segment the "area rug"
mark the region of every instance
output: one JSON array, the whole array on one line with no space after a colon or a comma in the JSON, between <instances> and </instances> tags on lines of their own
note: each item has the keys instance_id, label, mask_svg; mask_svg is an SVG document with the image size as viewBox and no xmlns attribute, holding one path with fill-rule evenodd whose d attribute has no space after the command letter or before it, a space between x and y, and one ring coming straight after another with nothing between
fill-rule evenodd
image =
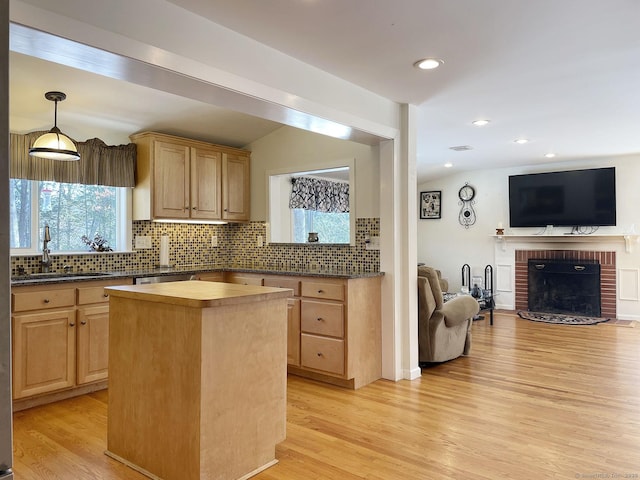
<instances>
[{"instance_id":1,"label":"area rug","mask_svg":"<svg viewBox=\"0 0 640 480\"><path fill-rule=\"evenodd\" d=\"M521 318L533 321L556 324L577 325L592 325L609 321L609 318L593 317L548 313L524 311L518 311L518 314Z\"/></svg>"}]
</instances>

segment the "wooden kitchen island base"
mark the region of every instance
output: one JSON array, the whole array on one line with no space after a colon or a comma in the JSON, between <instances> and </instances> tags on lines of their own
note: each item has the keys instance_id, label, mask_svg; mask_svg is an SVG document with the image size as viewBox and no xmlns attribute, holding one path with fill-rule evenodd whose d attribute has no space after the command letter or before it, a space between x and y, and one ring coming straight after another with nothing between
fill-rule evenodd
<instances>
[{"instance_id":1,"label":"wooden kitchen island base","mask_svg":"<svg viewBox=\"0 0 640 480\"><path fill-rule=\"evenodd\" d=\"M153 478L168 480L214 479L227 480L247 478L274 464L276 444L285 439L286 399L287 297L291 295L291 290L209 282L190 281L110 288L109 391L107 454Z\"/></svg>"}]
</instances>

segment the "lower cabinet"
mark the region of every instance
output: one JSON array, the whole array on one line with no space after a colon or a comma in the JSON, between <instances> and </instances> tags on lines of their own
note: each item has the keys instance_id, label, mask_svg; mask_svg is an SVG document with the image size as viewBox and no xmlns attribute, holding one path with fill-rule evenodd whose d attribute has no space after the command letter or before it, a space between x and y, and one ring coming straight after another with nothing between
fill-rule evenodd
<instances>
[{"instance_id":1,"label":"lower cabinet","mask_svg":"<svg viewBox=\"0 0 640 480\"><path fill-rule=\"evenodd\" d=\"M75 384L76 345L75 340L75 308L38 313L26 313L13 316L13 398L17 399L71 387Z\"/></svg>"},{"instance_id":2,"label":"lower cabinet","mask_svg":"<svg viewBox=\"0 0 640 480\"><path fill-rule=\"evenodd\" d=\"M288 327L287 344L287 363L290 365L299 366L300 364L301 341L300 336L300 299L294 298L288 298L287 323Z\"/></svg>"},{"instance_id":3,"label":"lower cabinet","mask_svg":"<svg viewBox=\"0 0 640 480\"><path fill-rule=\"evenodd\" d=\"M288 288L293 290L288 312L288 369L290 373L350 388L358 388L381 378L381 303L380 299L381 277L343 278L244 274L253 275L262 280L265 286Z\"/></svg>"},{"instance_id":4,"label":"lower cabinet","mask_svg":"<svg viewBox=\"0 0 640 480\"><path fill-rule=\"evenodd\" d=\"M13 400L19 400L65 390L70 391L106 380L108 376L109 299L103 290L105 286L131 283L130 279L57 284L45 286L20 286L12 289L13 386Z\"/></svg>"},{"instance_id":5,"label":"lower cabinet","mask_svg":"<svg viewBox=\"0 0 640 480\"><path fill-rule=\"evenodd\" d=\"M78 308L76 329L77 341L77 384L80 385L108 379L108 350L109 328L109 305L104 305Z\"/></svg>"},{"instance_id":6,"label":"lower cabinet","mask_svg":"<svg viewBox=\"0 0 640 480\"><path fill-rule=\"evenodd\" d=\"M204 281L219 282L224 282L224 272L202 272L195 275L196 280Z\"/></svg>"}]
</instances>

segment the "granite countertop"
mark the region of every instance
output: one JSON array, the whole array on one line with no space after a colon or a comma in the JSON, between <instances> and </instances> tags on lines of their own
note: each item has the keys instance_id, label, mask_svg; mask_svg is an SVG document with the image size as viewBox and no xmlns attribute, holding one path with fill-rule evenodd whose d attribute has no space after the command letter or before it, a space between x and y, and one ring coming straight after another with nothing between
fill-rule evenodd
<instances>
[{"instance_id":1,"label":"granite countertop","mask_svg":"<svg viewBox=\"0 0 640 480\"><path fill-rule=\"evenodd\" d=\"M28 274L13 276L11 280L11 286L37 285L72 282L103 280L109 280L121 278L135 278L181 274L188 275L193 275L204 272L233 272L280 275L352 279L382 276L384 272L358 272L354 271L318 268L311 270L304 270L287 268L265 267L253 267L234 265L183 265L185 266L161 267L101 272L74 272L64 273L60 272Z\"/></svg>"}]
</instances>

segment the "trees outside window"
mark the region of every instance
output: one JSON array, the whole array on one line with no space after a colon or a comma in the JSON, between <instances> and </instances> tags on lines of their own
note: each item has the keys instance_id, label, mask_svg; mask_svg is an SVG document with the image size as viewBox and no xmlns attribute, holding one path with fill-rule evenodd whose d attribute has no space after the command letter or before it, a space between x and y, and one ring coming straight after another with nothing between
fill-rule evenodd
<instances>
[{"instance_id":1,"label":"trees outside window","mask_svg":"<svg viewBox=\"0 0 640 480\"><path fill-rule=\"evenodd\" d=\"M48 247L53 251L86 251L87 247L82 238L83 234L92 239L99 234L115 250L117 246L119 225L118 212L119 192L120 188L107 186L60 183L48 181L35 181L20 179L10 179L10 245L13 250L42 251L42 234L45 224L50 226L51 240Z\"/></svg>"}]
</instances>

